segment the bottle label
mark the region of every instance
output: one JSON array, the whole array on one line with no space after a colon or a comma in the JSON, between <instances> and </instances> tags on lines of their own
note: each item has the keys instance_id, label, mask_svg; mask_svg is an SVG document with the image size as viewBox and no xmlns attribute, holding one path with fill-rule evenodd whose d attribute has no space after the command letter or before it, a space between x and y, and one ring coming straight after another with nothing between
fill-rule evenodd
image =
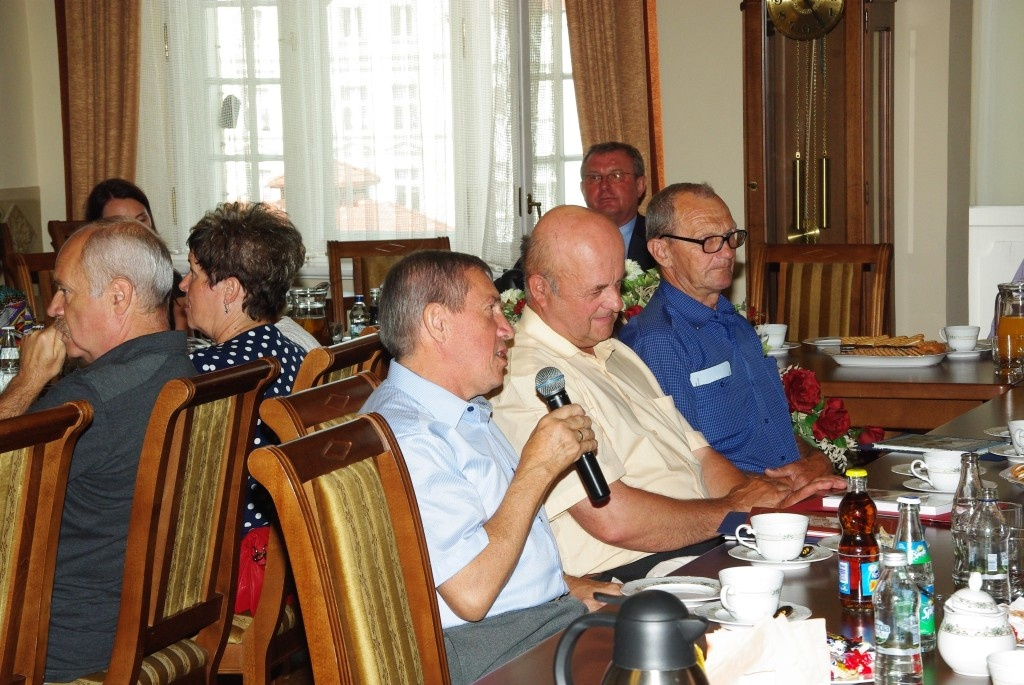
<instances>
[{"instance_id":1,"label":"bottle label","mask_svg":"<svg viewBox=\"0 0 1024 685\"><path fill-rule=\"evenodd\" d=\"M905 540L899 540L896 545L896 550L904 551L907 555L909 564L914 565L926 563L931 563L931 558L927 543L923 540L912 541L909 545Z\"/></svg>"},{"instance_id":2,"label":"bottle label","mask_svg":"<svg viewBox=\"0 0 1024 685\"><path fill-rule=\"evenodd\" d=\"M849 562L841 559L838 564L839 578L839 586L840 594L843 595L848 596L852 594L852 588L850 574L851 566Z\"/></svg>"},{"instance_id":3,"label":"bottle label","mask_svg":"<svg viewBox=\"0 0 1024 685\"><path fill-rule=\"evenodd\" d=\"M920 634L924 636L934 635L936 631L934 611L934 585L929 585L921 588L920 599Z\"/></svg>"},{"instance_id":4,"label":"bottle label","mask_svg":"<svg viewBox=\"0 0 1024 685\"><path fill-rule=\"evenodd\" d=\"M883 642L888 639L891 631L890 626L886 623L882 621L876 621L875 626L875 632L876 644ZM878 649L877 645L876 650Z\"/></svg>"},{"instance_id":5,"label":"bottle label","mask_svg":"<svg viewBox=\"0 0 1024 685\"><path fill-rule=\"evenodd\" d=\"M868 597L872 595L879 579L880 573L879 565L877 561L865 562L860 563L860 569L861 591L862 596Z\"/></svg>"}]
</instances>

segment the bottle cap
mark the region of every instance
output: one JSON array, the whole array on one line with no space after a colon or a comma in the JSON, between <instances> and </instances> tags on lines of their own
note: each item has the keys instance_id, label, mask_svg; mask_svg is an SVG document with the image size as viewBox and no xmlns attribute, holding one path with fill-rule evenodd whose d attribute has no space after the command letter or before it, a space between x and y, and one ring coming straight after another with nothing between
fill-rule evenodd
<instances>
[{"instance_id":1,"label":"bottle cap","mask_svg":"<svg viewBox=\"0 0 1024 685\"><path fill-rule=\"evenodd\" d=\"M906 553L903 551L888 551L882 554L882 562L883 566L892 567L904 566L908 564Z\"/></svg>"},{"instance_id":2,"label":"bottle cap","mask_svg":"<svg viewBox=\"0 0 1024 685\"><path fill-rule=\"evenodd\" d=\"M920 497L915 495L902 495L897 498L897 504L907 504L920 505Z\"/></svg>"},{"instance_id":3,"label":"bottle cap","mask_svg":"<svg viewBox=\"0 0 1024 685\"><path fill-rule=\"evenodd\" d=\"M851 468L846 470L845 475L848 477L867 477L867 471L862 468Z\"/></svg>"}]
</instances>

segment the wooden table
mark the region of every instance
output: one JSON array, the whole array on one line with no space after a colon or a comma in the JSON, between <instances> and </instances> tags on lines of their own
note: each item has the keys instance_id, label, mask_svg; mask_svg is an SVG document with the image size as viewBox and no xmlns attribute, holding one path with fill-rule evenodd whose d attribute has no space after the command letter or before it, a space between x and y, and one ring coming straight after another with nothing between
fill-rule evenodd
<instances>
[{"instance_id":1,"label":"wooden table","mask_svg":"<svg viewBox=\"0 0 1024 685\"><path fill-rule=\"evenodd\" d=\"M875 425L891 430L929 431L1006 392L1023 378L996 375L990 354L974 360L944 360L937 365L926 367L856 367L840 366L827 354L810 345L804 344L778 359L781 367L792 364L814 371L826 397L843 399L854 426Z\"/></svg>"},{"instance_id":2,"label":"wooden table","mask_svg":"<svg viewBox=\"0 0 1024 685\"><path fill-rule=\"evenodd\" d=\"M843 612L838 600L838 568L835 556L801 569L787 571L782 594L782 602L810 607L814 617L825 617L827 630L852 637L862 635L867 639L874 639L871 617ZM546 685L554 682L553 671L554 654L560 635L556 635L479 681L487 685ZM1017 413L1008 415L1024 419L1024 388L1018 388L933 432L940 434L982 438L985 428L1005 423L1002 413L1016 407ZM573 676L575 683L599 683L611 656L612 632L606 629L592 629L583 634L574 651ZM953 590L951 577L952 549L949 529L926 527L926 534L933 560L937 593L941 599L936 614L938 626L942 619L941 603ZM675 575L689 575L716 578L720 569L745 563L730 556L727 551L736 545L730 543L709 551L677 571ZM914 456L888 453L868 466L870 488L899 489L908 476L893 473L892 466L912 461ZM930 685L976 685L986 681L953 673L935 650L924 656L924 682ZM999 471L1007 467L1006 460L981 462L986 471L982 478L996 483L1001 499L1024 502L1024 488L1013 485L998 476Z\"/></svg>"}]
</instances>

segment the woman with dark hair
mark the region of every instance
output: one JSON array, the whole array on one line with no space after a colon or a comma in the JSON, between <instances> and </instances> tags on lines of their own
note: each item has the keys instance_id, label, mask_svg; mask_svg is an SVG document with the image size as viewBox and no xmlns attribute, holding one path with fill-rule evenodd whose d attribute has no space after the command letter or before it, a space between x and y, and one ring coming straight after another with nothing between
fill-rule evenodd
<instances>
[{"instance_id":1,"label":"woman with dark hair","mask_svg":"<svg viewBox=\"0 0 1024 685\"><path fill-rule=\"evenodd\" d=\"M86 220L90 221L113 216L126 216L137 220L157 232L149 201L144 192L134 184L126 180L118 178L112 178L100 182L91 190L86 203Z\"/></svg>"},{"instance_id":2,"label":"woman with dark hair","mask_svg":"<svg viewBox=\"0 0 1024 685\"><path fill-rule=\"evenodd\" d=\"M284 213L266 204L238 202L220 205L205 215L192 229L187 242L189 268L180 285L185 295L185 309L190 326L215 342L212 346L192 351L191 357L197 372L208 372L271 355L281 363L281 373L265 393L266 397L288 394L306 351L291 341L274 325L285 307L288 289L304 260L305 252L299 232ZM273 509L265 491L250 477L244 516L244 533L268 525ZM254 447L276 442L276 437L258 421Z\"/></svg>"},{"instance_id":3,"label":"woman with dark hair","mask_svg":"<svg viewBox=\"0 0 1024 685\"><path fill-rule=\"evenodd\" d=\"M158 233L153 217L148 197L139 187L127 180L118 178L109 178L95 185L87 198L85 219L90 222L103 218L118 216L125 216L136 220ZM175 269L169 309L169 323L172 330L186 330L187 324L182 303L183 294L179 288L181 276Z\"/></svg>"}]
</instances>

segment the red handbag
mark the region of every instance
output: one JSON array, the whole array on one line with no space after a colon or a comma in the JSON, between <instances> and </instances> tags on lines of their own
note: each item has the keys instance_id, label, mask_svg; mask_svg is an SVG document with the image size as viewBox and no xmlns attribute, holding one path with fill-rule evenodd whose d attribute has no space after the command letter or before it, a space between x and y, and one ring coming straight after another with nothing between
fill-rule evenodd
<instances>
[{"instance_id":1,"label":"red handbag","mask_svg":"<svg viewBox=\"0 0 1024 685\"><path fill-rule=\"evenodd\" d=\"M269 535L269 525L252 529L242 538L240 553L240 563L234 612L239 613L246 613L255 614L257 609L264 581L268 539Z\"/></svg>"}]
</instances>

